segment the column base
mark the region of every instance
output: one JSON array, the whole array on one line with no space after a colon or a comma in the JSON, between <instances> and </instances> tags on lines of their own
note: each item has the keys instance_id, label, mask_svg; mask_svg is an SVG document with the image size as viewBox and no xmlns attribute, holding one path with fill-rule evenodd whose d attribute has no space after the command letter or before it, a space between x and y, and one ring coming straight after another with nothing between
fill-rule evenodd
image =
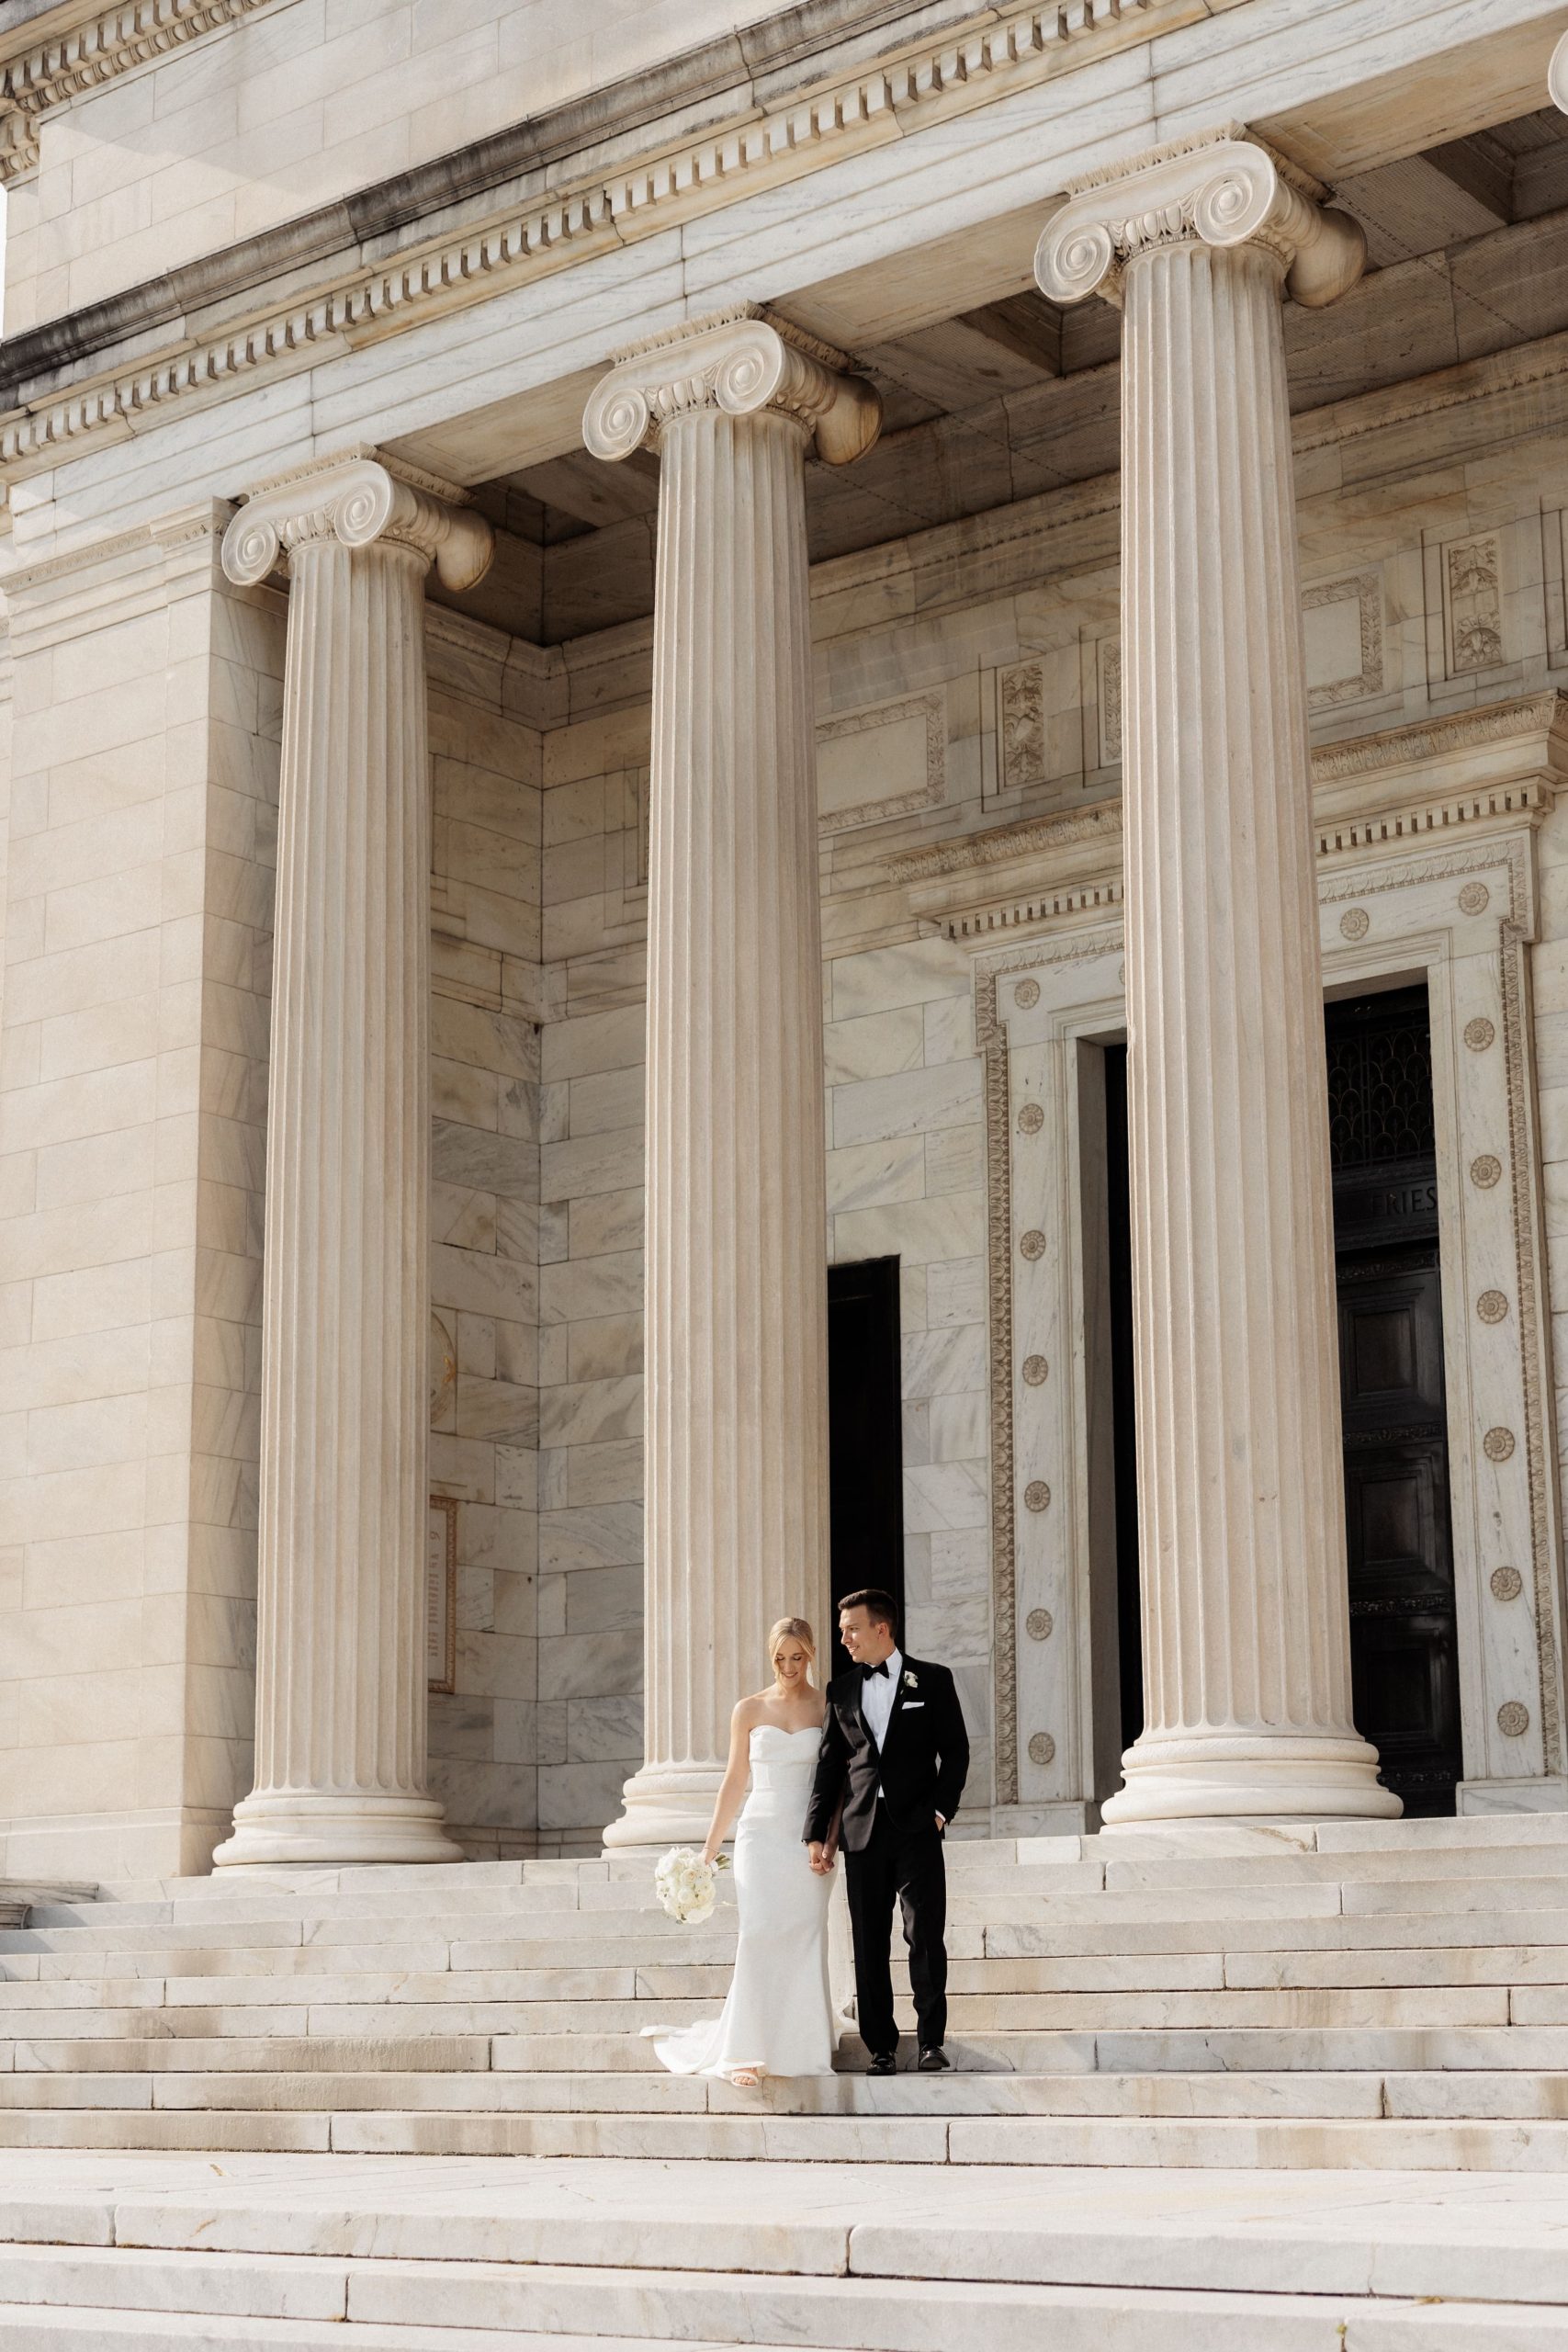
<instances>
[{"instance_id":1,"label":"column base","mask_svg":"<svg viewBox=\"0 0 1568 2352\"><path fill-rule=\"evenodd\" d=\"M646 1765L626 1783L623 1794L624 1814L604 1830L605 1849L667 1848L672 1845L702 1845L705 1840L725 1766L716 1761Z\"/></svg>"},{"instance_id":2,"label":"column base","mask_svg":"<svg viewBox=\"0 0 1568 2352\"><path fill-rule=\"evenodd\" d=\"M1377 1782L1377 1752L1358 1736L1284 1736L1243 1732L1156 1736L1140 1739L1122 1758L1124 1786L1101 1807L1104 1830L1164 1822L1393 1818L1402 1815L1402 1800Z\"/></svg>"},{"instance_id":3,"label":"column base","mask_svg":"<svg viewBox=\"0 0 1568 2352\"><path fill-rule=\"evenodd\" d=\"M368 1792L353 1793L278 1791L254 1792L236 1808L232 1834L213 1854L213 1870L273 1866L321 1867L369 1864L453 1864L466 1860L462 1850L443 1833L441 1804L433 1798Z\"/></svg>"}]
</instances>

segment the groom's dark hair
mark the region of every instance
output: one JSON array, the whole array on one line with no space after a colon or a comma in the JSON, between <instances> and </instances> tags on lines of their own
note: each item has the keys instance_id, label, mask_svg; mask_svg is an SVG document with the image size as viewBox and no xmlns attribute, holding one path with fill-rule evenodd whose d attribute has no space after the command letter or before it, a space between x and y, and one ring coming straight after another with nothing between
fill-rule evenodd
<instances>
[{"instance_id":1,"label":"groom's dark hair","mask_svg":"<svg viewBox=\"0 0 1568 2352\"><path fill-rule=\"evenodd\" d=\"M896 1634L897 1628L897 1606L891 1595L880 1589L867 1588L842 1596L838 1605L840 1612L863 1607L873 1623L884 1623Z\"/></svg>"}]
</instances>

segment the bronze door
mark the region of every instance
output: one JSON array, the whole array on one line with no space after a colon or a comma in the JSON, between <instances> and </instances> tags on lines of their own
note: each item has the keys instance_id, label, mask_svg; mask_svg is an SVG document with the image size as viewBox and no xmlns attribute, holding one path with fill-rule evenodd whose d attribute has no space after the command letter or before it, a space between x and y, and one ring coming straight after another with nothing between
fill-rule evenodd
<instances>
[{"instance_id":1,"label":"bronze door","mask_svg":"<svg viewBox=\"0 0 1568 2352\"><path fill-rule=\"evenodd\" d=\"M1461 1759L1428 1026L1424 989L1330 1005L1327 1018L1354 1709L1358 1729L1379 1749L1382 1779L1413 1815L1451 1813Z\"/></svg>"}]
</instances>

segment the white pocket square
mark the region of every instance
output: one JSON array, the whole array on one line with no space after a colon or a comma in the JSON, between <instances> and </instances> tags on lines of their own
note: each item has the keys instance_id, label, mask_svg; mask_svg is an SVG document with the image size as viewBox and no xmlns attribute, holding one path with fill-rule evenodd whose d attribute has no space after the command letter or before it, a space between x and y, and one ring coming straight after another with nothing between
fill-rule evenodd
<instances>
[{"instance_id":1,"label":"white pocket square","mask_svg":"<svg viewBox=\"0 0 1568 2352\"><path fill-rule=\"evenodd\" d=\"M904 1704L903 1712L912 1712L923 1707L925 1702L921 1701L906 1701Z\"/></svg>"}]
</instances>

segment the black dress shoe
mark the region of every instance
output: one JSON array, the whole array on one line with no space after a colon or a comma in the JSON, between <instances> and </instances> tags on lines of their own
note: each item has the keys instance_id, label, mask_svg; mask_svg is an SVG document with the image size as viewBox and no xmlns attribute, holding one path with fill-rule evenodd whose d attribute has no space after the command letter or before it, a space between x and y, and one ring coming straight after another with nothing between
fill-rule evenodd
<instances>
[{"instance_id":1,"label":"black dress shoe","mask_svg":"<svg viewBox=\"0 0 1568 2352\"><path fill-rule=\"evenodd\" d=\"M919 2071L931 2073L950 2070L951 2064L941 2046L921 2049L918 2062Z\"/></svg>"},{"instance_id":2,"label":"black dress shoe","mask_svg":"<svg viewBox=\"0 0 1568 2352\"><path fill-rule=\"evenodd\" d=\"M872 2055L867 2070L868 2075L878 2077L894 2076L897 2072L897 2063L895 2055L890 2052Z\"/></svg>"}]
</instances>

